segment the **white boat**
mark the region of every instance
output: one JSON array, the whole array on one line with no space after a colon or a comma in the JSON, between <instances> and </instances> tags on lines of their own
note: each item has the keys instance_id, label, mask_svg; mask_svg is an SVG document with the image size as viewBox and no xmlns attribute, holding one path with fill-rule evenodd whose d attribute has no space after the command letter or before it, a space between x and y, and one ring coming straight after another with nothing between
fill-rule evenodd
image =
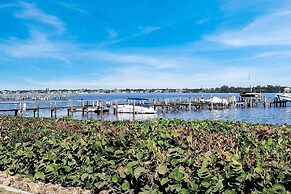
<instances>
[{"instance_id":1,"label":"white boat","mask_svg":"<svg viewBox=\"0 0 291 194\"><path fill-rule=\"evenodd\" d=\"M216 96L214 97L209 98L211 99L205 100L203 101L206 102L217 104L220 103L225 104L229 103L228 102L226 99L217 97Z\"/></svg>"},{"instance_id":2,"label":"white boat","mask_svg":"<svg viewBox=\"0 0 291 194\"><path fill-rule=\"evenodd\" d=\"M250 86L250 90L248 91L241 92L240 95L242 98L258 98L262 97L261 93L253 92L252 87L253 86ZM249 76L249 81L250 79L250 74Z\"/></svg>"},{"instance_id":3,"label":"white boat","mask_svg":"<svg viewBox=\"0 0 291 194\"><path fill-rule=\"evenodd\" d=\"M119 113L127 113L144 114L156 114L157 111L152 107L149 105L144 103L144 101L148 101L150 99L140 98L128 98L128 104L122 105L117 105L117 110L115 107L115 111ZM136 101L138 102L140 103L136 103Z\"/></svg>"},{"instance_id":4,"label":"white boat","mask_svg":"<svg viewBox=\"0 0 291 194\"><path fill-rule=\"evenodd\" d=\"M288 86L287 88L285 88L283 93L276 93L276 96L274 97L278 98L279 101L291 101L291 90Z\"/></svg>"},{"instance_id":5,"label":"white boat","mask_svg":"<svg viewBox=\"0 0 291 194\"><path fill-rule=\"evenodd\" d=\"M240 96L244 98L248 98L252 97L257 98L261 97L261 94L259 93L254 92L250 91L251 92L244 92L240 93Z\"/></svg>"}]
</instances>

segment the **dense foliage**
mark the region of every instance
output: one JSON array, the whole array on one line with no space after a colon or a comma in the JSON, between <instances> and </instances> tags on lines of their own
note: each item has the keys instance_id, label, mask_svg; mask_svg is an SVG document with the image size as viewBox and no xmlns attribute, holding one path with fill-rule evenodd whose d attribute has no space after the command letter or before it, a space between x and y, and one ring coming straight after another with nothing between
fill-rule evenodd
<instances>
[{"instance_id":1,"label":"dense foliage","mask_svg":"<svg viewBox=\"0 0 291 194\"><path fill-rule=\"evenodd\" d=\"M291 191L291 126L258 125L229 121L197 120L185 121L181 119L157 119L141 122L136 121L110 122L102 122L93 120L85 121L79 121L67 119L42 119L7 117L0 117L0 170L13 175L18 174L36 180L60 184L64 186L78 186L92 190L96 193L105 190L115 193L265 193L285 193Z\"/></svg>"}]
</instances>

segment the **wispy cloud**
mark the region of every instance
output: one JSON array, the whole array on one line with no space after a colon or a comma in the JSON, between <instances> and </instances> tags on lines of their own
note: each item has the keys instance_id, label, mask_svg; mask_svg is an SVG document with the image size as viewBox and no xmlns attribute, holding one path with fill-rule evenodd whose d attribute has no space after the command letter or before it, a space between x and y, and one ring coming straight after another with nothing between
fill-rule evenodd
<instances>
[{"instance_id":1,"label":"wispy cloud","mask_svg":"<svg viewBox=\"0 0 291 194\"><path fill-rule=\"evenodd\" d=\"M76 4L69 3L59 2L58 4L68 9L78 12L83 14L87 14L88 16L89 12L84 10L84 9L79 8Z\"/></svg>"},{"instance_id":2,"label":"wispy cloud","mask_svg":"<svg viewBox=\"0 0 291 194\"><path fill-rule=\"evenodd\" d=\"M201 25L208 22L210 20L207 18L203 18L201 19L196 21L197 26L198 25Z\"/></svg>"},{"instance_id":3,"label":"wispy cloud","mask_svg":"<svg viewBox=\"0 0 291 194\"><path fill-rule=\"evenodd\" d=\"M289 57L287 58L291 57L291 51L289 50L286 50L282 51L273 51L263 52L255 56L255 58L270 58L281 57L279 58L285 57Z\"/></svg>"},{"instance_id":4,"label":"wispy cloud","mask_svg":"<svg viewBox=\"0 0 291 194\"><path fill-rule=\"evenodd\" d=\"M66 63L63 64L66 65L70 63L68 55L68 51L72 51L72 52L76 49L75 45L67 42L57 41L53 41L49 40L45 34L34 29L30 29L30 37L27 39L21 39L15 38L9 39L4 41L4 43L0 44L0 53L4 53L8 56L14 58L18 58L41 59L48 59L59 60Z\"/></svg>"},{"instance_id":5,"label":"wispy cloud","mask_svg":"<svg viewBox=\"0 0 291 194\"><path fill-rule=\"evenodd\" d=\"M65 32L65 24L57 17L53 15L47 14L38 8L35 4L24 2L19 2L17 5L22 8L22 10L18 12L15 13L14 16L21 19L38 21L44 24L54 27L57 31L58 34L61 34Z\"/></svg>"},{"instance_id":6,"label":"wispy cloud","mask_svg":"<svg viewBox=\"0 0 291 194\"><path fill-rule=\"evenodd\" d=\"M146 26L146 27L141 26L140 28L139 26L139 32L132 34L131 34L128 36L122 37L118 39L104 43L106 44L110 44L117 43L128 40L134 38L145 35L151 34L153 32L161 29L161 27Z\"/></svg>"},{"instance_id":7,"label":"wispy cloud","mask_svg":"<svg viewBox=\"0 0 291 194\"><path fill-rule=\"evenodd\" d=\"M110 62L116 64L120 64L128 66L138 66L142 65L148 68L154 68L151 70L157 70L162 69L167 70L180 69L182 63L184 68L198 68L201 63L211 64L211 62L193 57L186 57L175 55L177 56L165 55L153 54L149 55L145 54L137 54L132 52L128 53L112 52L102 50L80 52L82 57L98 60Z\"/></svg>"},{"instance_id":8,"label":"wispy cloud","mask_svg":"<svg viewBox=\"0 0 291 194\"><path fill-rule=\"evenodd\" d=\"M66 50L74 50L75 46L69 42L57 41L53 41L49 39L54 36L59 36L66 31L65 25L57 16L47 14L43 11L38 8L35 4L24 2L19 2L13 6L21 8L16 10L13 15L24 23L29 33L29 37L25 39L21 39L16 37L10 37L6 39L2 38L0 45L0 53L6 54L8 56L14 58L20 58L43 59L49 59L60 60L66 63L67 65L70 61L66 59ZM46 26L48 25L54 28L55 33L52 33L52 31L45 30L39 27L42 25ZM31 20L39 23L26 24L26 20Z\"/></svg>"},{"instance_id":9,"label":"wispy cloud","mask_svg":"<svg viewBox=\"0 0 291 194\"><path fill-rule=\"evenodd\" d=\"M109 38L115 39L116 38L119 36L118 32L112 28L108 28L107 31L108 35L109 33Z\"/></svg>"},{"instance_id":10,"label":"wispy cloud","mask_svg":"<svg viewBox=\"0 0 291 194\"><path fill-rule=\"evenodd\" d=\"M139 27L140 31L138 34L142 35L145 34L149 34L153 32L161 29L161 27L145 26L147 27Z\"/></svg>"},{"instance_id":11,"label":"wispy cloud","mask_svg":"<svg viewBox=\"0 0 291 194\"><path fill-rule=\"evenodd\" d=\"M212 42L204 40L190 44L150 48L137 47L129 48L121 44L117 46L108 46L104 47L97 45L88 36L88 42L81 42L84 38L81 33L75 35L83 38L72 40L68 37L63 38L66 33L66 25L58 16L49 14L48 10L43 10L35 4L23 2L15 4L2 4L2 8L16 6L16 9L8 9L28 29L22 29L21 32L28 30L28 37L21 36L17 37L0 37L0 60L14 64L14 68L24 63L25 75L20 73L18 89L27 87L32 88L151 88L182 88L217 87L223 85L236 86L249 85L247 75L251 71L253 75L253 85L274 83L278 80L286 83L290 82L290 67L288 66L290 55L290 46L285 46L275 49L262 47L257 50L246 48L234 48L232 47L275 44L291 44L289 20L291 19L291 12L287 10L266 15L255 20L243 28L214 34L204 38ZM177 24L185 19L165 25L156 26L152 25L135 26L135 33L117 29L118 24L113 28L109 25L98 26L98 30L102 29L107 32L107 44L119 42L139 37L153 35L157 32L169 27L181 27ZM85 14L79 7L74 4L61 3L60 6ZM273 63L264 63L270 61L283 66L278 70L270 68ZM207 19L198 21L191 18L187 18L198 25L208 21ZM56 70L58 75L44 73L44 63L46 66L46 71ZM58 71L63 66L68 66L72 67ZM4 80L3 76L3 70L0 74L0 80ZM285 75L280 74L282 70L289 73ZM34 75L34 71L40 72L38 77ZM126 32L128 35L123 36Z\"/></svg>"},{"instance_id":12,"label":"wispy cloud","mask_svg":"<svg viewBox=\"0 0 291 194\"><path fill-rule=\"evenodd\" d=\"M53 79L49 80L39 80L32 78L24 78L24 82L37 88L53 87L56 88L182 88L186 87L191 88L196 88L205 87L207 88L225 85L234 86L240 85L249 86L250 84L256 83L268 84L268 80L272 80L272 73L267 70L263 70L263 75L261 70L255 68L251 70L256 76L251 83L247 78L250 69L244 68L232 68L210 69L204 72L199 72L191 71L180 73L172 72L154 71L148 68L140 66L134 66L132 67L123 67L117 68L107 74L100 76L88 75L87 77L64 77L57 80ZM290 78L282 76L282 83ZM86 78L90 76L90 79Z\"/></svg>"},{"instance_id":13,"label":"wispy cloud","mask_svg":"<svg viewBox=\"0 0 291 194\"><path fill-rule=\"evenodd\" d=\"M279 12L273 13L259 18L252 22L242 29L238 30L232 30L218 34L214 35L206 36L205 39L227 45L234 46L251 46L274 45L291 45L291 27L290 23L291 19L291 10L284 10Z\"/></svg>"},{"instance_id":14,"label":"wispy cloud","mask_svg":"<svg viewBox=\"0 0 291 194\"><path fill-rule=\"evenodd\" d=\"M2 8L6 8L13 7L17 6L17 4L0 4L0 10Z\"/></svg>"}]
</instances>

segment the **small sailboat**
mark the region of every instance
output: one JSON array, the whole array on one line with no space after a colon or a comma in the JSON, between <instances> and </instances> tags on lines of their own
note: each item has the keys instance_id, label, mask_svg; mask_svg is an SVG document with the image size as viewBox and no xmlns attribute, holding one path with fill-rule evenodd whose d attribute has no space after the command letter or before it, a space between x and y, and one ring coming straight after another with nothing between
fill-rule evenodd
<instances>
[{"instance_id":1,"label":"small sailboat","mask_svg":"<svg viewBox=\"0 0 291 194\"><path fill-rule=\"evenodd\" d=\"M244 98L257 98L261 97L261 93L254 92L252 91L252 87L250 84L250 89L249 91L245 91L241 93L240 94L241 97ZM250 73L248 77L248 78L250 82L251 78Z\"/></svg>"}]
</instances>

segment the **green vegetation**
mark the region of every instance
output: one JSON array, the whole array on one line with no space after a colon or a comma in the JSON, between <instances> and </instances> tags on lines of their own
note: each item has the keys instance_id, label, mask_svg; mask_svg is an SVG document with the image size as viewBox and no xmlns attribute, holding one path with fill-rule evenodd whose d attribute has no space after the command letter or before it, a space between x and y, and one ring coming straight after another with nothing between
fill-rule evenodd
<instances>
[{"instance_id":1,"label":"green vegetation","mask_svg":"<svg viewBox=\"0 0 291 194\"><path fill-rule=\"evenodd\" d=\"M250 88L241 87L237 87L229 86L224 85L219 88L217 86L217 88L199 89L201 90L197 92L217 93L239 93L247 91L250 91ZM267 93L275 93L282 92L285 87L288 87L286 86L275 86L271 85L263 86L257 85L259 86L254 86L252 87L252 91L256 92Z\"/></svg>"},{"instance_id":2,"label":"green vegetation","mask_svg":"<svg viewBox=\"0 0 291 194\"><path fill-rule=\"evenodd\" d=\"M251 90L250 89L250 87L243 87L237 86L239 87L232 86L222 85L224 86L213 88L203 88L201 85L201 88L163 88L141 89L143 88L137 89L131 89L127 88L123 89L70 89L51 89L47 88L46 90L17 90L13 91L5 90L1 91L0 89L0 94L36 94L65 94L88 93L118 93L122 92L129 93L198 93L202 92L207 93L239 93L247 91ZM253 85L252 90L256 92L267 93L277 93L283 91L283 89L288 86L270 85L265 86L257 85L259 86L254 86Z\"/></svg>"},{"instance_id":3,"label":"green vegetation","mask_svg":"<svg viewBox=\"0 0 291 194\"><path fill-rule=\"evenodd\" d=\"M231 121L195 120L185 121L181 119L157 119L141 122L136 121L110 122L101 122L93 120L85 121L79 121L67 119L42 119L7 117L1 117L0 122L0 171L5 171L12 175L21 175L36 180L60 184L64 186L78 186L92 190L96 193L105 190L115 193L249 193L287 193L291 191L291 126L256 125Z\"/></svg>"}]
</instances>

